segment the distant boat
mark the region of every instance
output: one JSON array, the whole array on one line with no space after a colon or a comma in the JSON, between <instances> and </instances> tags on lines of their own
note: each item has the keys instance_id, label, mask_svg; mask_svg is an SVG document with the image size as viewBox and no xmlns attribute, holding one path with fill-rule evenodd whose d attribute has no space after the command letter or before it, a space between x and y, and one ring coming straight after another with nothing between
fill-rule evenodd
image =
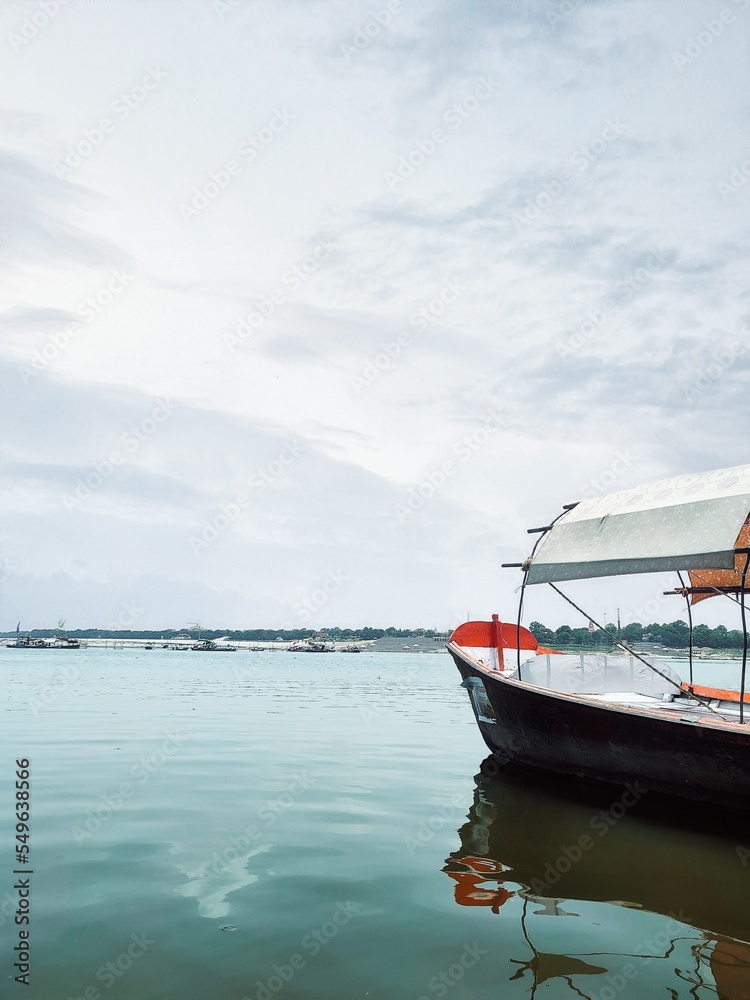
<instances>
[{"instance_id":1,"label":"distant boat","mask_svg":"<svg viewBox=\"0 0 750 1000\"><path fill-rule=\"evenodd\" d=\"M49 648L60 649L80 649L80 644L78 640L70 638L66 636L57 636L54 641L49 644Z\"/></svg>"},{"instance_id":2,"label":"distant boat","mask_svg":"<svg viewBox=\"0 0 750 1000\"><path fill-rule=\"evenodd\" d=\"M467 622L455 630L447 646L463 679L483 739L498 760L535 771L621 785L632 783L656 792L723 807L750 810L750 694L745 694L748 641L745 601L750 565L750 466L656 482L624 492L567 505L555 521L538 531L542 537L524 564L512 564L524 570L523 585L547 583L571 604L556 582L672 570L689 573L689 584L669 592L686 598L690 623L692 605L710 596L725 595L740 607L744 637L740 691L694 685L691 656L689 682L685 682L662 661L656 666L618 640L621 654L569 654L540 646L534 635L519 624L502 623L495 614L490 622ZM590 616L574 604L585 619Z\"/></svg>"},{"instance_id":3,"label":"distant boat","mask_svg":"<svg viewBox=\"0 0 750 1000\"><path fill-rule=\"evenodd\" d=\"M335 651L335 647L327 643L323 640L318 640L310 638L305 640L296 640L288 649L289 652L304 652L308 653L315 652L331 652Z\"/></svg>"},{"instance_id":4,"label":"distant boat","mask_svg":"<svg viewBox=\"0 0 750 1000\"><path fill-rule=\"evenodd\" d=\"M216 651L225 652L236 651L238 647L227 644L220 643L210 640L201 640L190 647L194 651Z\"/></svg>"},{"instance_id":5,"label":"distant boat","mask_svg":"<svg viewBox=\"0 0 750 1000\"><path fill-rule=\"evenodd\" d=\"M340 652L357 653L362 652L361 647L355 644L355 645L344 646L339 649Z\"/></svg>"},{"instance_id":6,"label":"distant boat","mask_svg":"<svg viewBox=\"0 0 750 1000\"><path fill-rule=\"evenodd\" d=\"M49 643L45 640L41 638L33 637L26 635L17 635L15 640L6 643L6 648L33 649L40 649L49 648Z\"/></svg>"},{"instance_id":7,"label":"distant boat","mask_svg":"<svg viewBox=\"0 0 750 1000\"><path fill-rule=\"evenodd\" d=\"M24 636L19 635L16 639L10 642L6 643L6 648L31 649L80 649L80 643L75 639L71 639L65 636L58 636L52 641L48 641L38 637Z\"/></svg>"}]
</instances>

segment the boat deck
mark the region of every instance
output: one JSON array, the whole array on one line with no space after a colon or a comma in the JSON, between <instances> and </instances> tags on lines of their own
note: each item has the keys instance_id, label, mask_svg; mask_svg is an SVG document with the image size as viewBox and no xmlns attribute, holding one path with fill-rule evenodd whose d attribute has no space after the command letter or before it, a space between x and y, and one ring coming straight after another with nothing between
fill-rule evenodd
<instances>
[{"instance_id":1,"label":"boat deck","mask_svg":"<svg viewBox=\"0 0 750 1000\"><path fill-rule=\"evenodd\" d=\"M564 679L568 682L560 686L555 685L555 669L550 667L550 656L532 658L524 663L522 669L528 675L520 680L516 669L510 668L497 670L478 657L475 650L459 647L483 672L532 688L596 705L616 709L631 710L677 721L708 725L738 725L740 718L739 692L720 689L698 688L696 697L684 682L679 686L680 680L676 674L669 680L662 672L662 690L647 693L624 689L616 690L594 690L596 684L606 683L607 676L615 677L613 658L603 657L604 667L590 677L584 675L582 658L580 670L562 666L562 657L557 661L563 669L557 676L557 680ZM619 680L628 683L627 674L633 679L632 658L627 662L627 670L619 673ZM750 706L746 706L744 714L746 724L750 722ZM592 678L595 682L591 689L585 690ZM539 665L535 672L532 665L535 661ZM567 686L575 680L574 687Z\"/></svg>"},{"instance_id":2,"label":"boat deck","mask_svg":"<svg viewBox=\"0 0 750 1000\"><path fill-rule=\"evenodd\" d=\"M677 695L673 698L661 699L632 692L615 692L603 694L580 694L585 698L594 702L602 702L619 706L645 708L668 715L676 714L684 721L700 721L718 722L722 719L733 722L738 722L740 717L739 702L716 700L699 701L686 695ZM746 712L748 718L750 722L750 712Z\"/></svg>"}]
</instances>

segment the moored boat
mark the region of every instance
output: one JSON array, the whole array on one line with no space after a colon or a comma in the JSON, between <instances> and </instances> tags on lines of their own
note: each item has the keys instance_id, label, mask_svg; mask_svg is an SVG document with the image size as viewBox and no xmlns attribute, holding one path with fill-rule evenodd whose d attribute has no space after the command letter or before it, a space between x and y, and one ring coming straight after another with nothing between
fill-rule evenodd
<instances>
[{"instance_id":1,"label":"moored boat","mask_svg":"<svg viewBox=\"0 0 750 1000\"><path fill-rule=\"evenodd\" d=\"M290 645L287 651L296 653L301 652L310 653L335 652L335 647L322 639L309 638L304 640L297 640Z\"/></svg>"},{"instance_id":2,"label":"moored boat","mask_svg":"<svg viewBox=\"0 0 750 1000\"><path fill-rule=\"evenodd\" d=\"M216 651L223 652L236 651L237 647L224 643L217 642L206 639L198 642L191 646L191 650L196 651Z\"/></svg>"},{"instance_id":3,"label":"moored boat","mask_svg":"<svg viewBox=\"0 0 750 1000\"><path fill-rule=\"evenodd\" d=\"M25 635L17 635L15 640L6 643L6 648L29 649L40 649L49 648L50 644L42 638Z\"/></svg>"},{"instance_id":4,"label":"moored boat","mask_svg":"<svg viewBox=\"0 0 750 1000\"><path fill-rule=\"evenodd\" d=\"M19 635L16 639L10 642L6 643L6 648L29 649L80 649L80 644L77 640L69 638L66 636L58 636L53 641L48 641L42 638L25 635Z\"/></svg>"},{"instance_id":5,"label":"moored boat","mask_svg":"<svg viewBox=\"0 0 750 1000\"><path fill-rule=\"evenodd\" d=\"M80 644L78 640L64 636L58 636L49 644L49 648L60 649L80 649Z\"/></svg>"},{"instance_id":6,"label":"moored boat","mask_svg":"<svg viewBox=\"0 0 750 1000\"><path fill-rule=\"evenodd\" d=\"M538 530L541 538L523 565L523 586L547 582L571 604L555 584L569 580L673 570L690 574L674 592L687 600L692 633L692 605L709 596L726 595L740 608L744 638L739 691L695 685L689 658L689 681L684 681L665 662L652 663L622 642L617 655L568 654L540 647L535 637L519 623L469 622L456 629L447 645L469 693L480 733L495 757L528 770L620 785L637 782L649 791L750 811L750 697L745 691L748 643L745 602L750 556L750 466L652 483L626 492L567 505L553 524Z\"/></svg>"}]
</instances>

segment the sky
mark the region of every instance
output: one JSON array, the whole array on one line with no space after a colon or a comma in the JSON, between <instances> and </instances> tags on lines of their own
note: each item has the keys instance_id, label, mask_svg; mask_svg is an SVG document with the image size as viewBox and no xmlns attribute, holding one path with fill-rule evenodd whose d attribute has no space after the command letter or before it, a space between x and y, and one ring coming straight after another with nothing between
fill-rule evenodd
<instances>
[{"instance_id":1,"label":"sky","mask_svg":"<svg viewBox=\"0 0 750 1000\"><path fill-rule=\"evenodd\" d=\"M564 504L665 477L750 463L748 233L750 170L748 0L45 0L0 5L0 420L4 490L0 499L0 629L46 627L205 628L452 627L468 616L515 616L519 573L499 566L529 554L528 528L548 523ZM616 588L602 582L571 587L593 616L648 621L674 621L685 609L660 595L674 580L653 577ZM583 624L548 588L529 588L526 619ZM703 603L702 620L735 623L731 615Z\"/></svg>"}]
</instances>

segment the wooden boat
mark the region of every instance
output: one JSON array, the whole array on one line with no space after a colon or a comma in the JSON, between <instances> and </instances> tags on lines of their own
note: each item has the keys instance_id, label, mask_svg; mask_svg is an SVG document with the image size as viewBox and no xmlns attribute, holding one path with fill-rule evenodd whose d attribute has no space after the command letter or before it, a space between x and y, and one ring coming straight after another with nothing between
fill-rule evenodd
<instances>
[{"instance_id":1,"label":"wooden boat","mask_svg":"<svg viewBox=\"0 0 750 1000\"><path fill-rule=\"evenodd\" d=\"M704 688L693 683L691 657L688 683L663 663L654 665L621 642L619 655L593 656L541 648L533 635L518 623L468 622L455 630L447 646L468 690L481 735L497 759L525 768L572 778L623 785L735 809L750 810L750 700L745 691L748 641L745 602L750 556L750 466L656 482L621 493L567 505L552 524L538 531L541 536L530 557L522 565L524 586L548 582L564 598L556 584L561 581L670 570L689 573L689 583L669 592L685 596L689 606L714 594L728 595L740 608L744 638L740 691Z\"/></svg>"},{"instance_id":2,"label":"wooden boat","mask_svg":"<svg viewBox=\"0 0 750 1000\"><path fill-rule=\"evenodd\" d=\"M302 640L296 640L288 647L287 651L297 653L303 652L306 653L323 653L335 651L335 647L324 639L318 639L311 638Z\"/></svg>"},{"instance_id":3,"label":"wooden boat","mask_svg":"<svg viewBox=\"0 0 750 1000\"><path fill-rule=\"evenodd\" d=\"M58 636L53 641L48 641L42 638L25 635L20 635L14 640L6 644L6 648L29 649L62 649L75 650L80 648L80 643L75 639L70 638L66 636Z\"/></svg>"},{"instance_id":4,"label":"wooden boat","mask_svg":"<svg viewBox=\"0 0 750 1000\"><path fill-rule=\"evenodd\" d=\"M62 634L59 634L51 641L21 633L20 628L21 623L19 619L15 632L15 639L5 644L6 648L25 649L71 649L76 650L80 648L80 644L78 640L69 637L63 631L66 623L61 619L58 624Z\"/></svg>"},{"instance_id":5,"label":"wooden boat","mask_svg":"<svg viewBox=\"0 0 750 1000\"><path fill-rule=\"evenodd\" d=\"M27 635L17 635L15 640L6 643L6 648L29 649L44 649L49 648L50 644L44 639Z\"/></svg>"},{"instance_id":6,"label":"wooden boat","mask_svg":"<svg viewBox=\"0 0 750 1000\"><path fill-rule=\"evenodd\" d=\"M217 651L222 652L237 651L237 647L224 643L217 642L209 639L205 639L199 641L190 647L192 651Z\"/></svg>"},{"instance_id":7,"label":"wooden boat","mask_svg":"<svg viewBox=\"0 0 750 1000\"><path fill-rule=\"evenodd\" d=\"M60 649L80 649L80 644L78 640L62 635L64 636L58 636L49 644L49 648Z\"/></svg>"}]
</instances>

